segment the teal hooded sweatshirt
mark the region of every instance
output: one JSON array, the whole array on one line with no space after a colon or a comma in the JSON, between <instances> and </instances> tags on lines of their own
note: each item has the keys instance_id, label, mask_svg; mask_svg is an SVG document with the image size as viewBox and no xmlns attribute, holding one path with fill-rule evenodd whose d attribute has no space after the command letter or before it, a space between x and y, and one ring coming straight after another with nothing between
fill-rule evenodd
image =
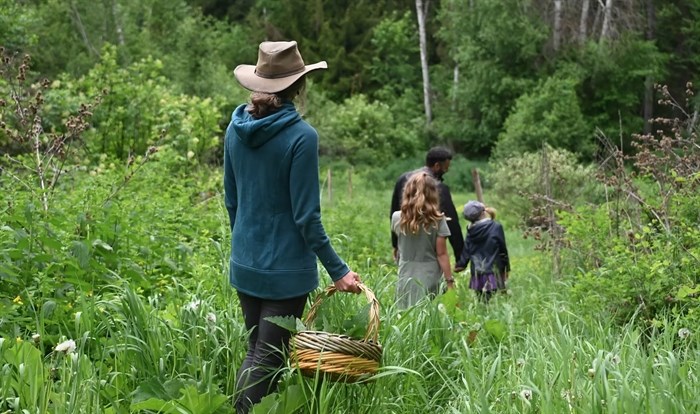
<instances>
[{"instance_id":1,"label":"teal hooded sweatshirt","mask_svg":"<svg viewBox=\"0 0 700 414\"><path fill-rule=\"evenodd\" d=\"M350 270L335 252L321 222L318 152L318 135L315 129L302 119L291 102L286 102L278 111L259 119L253 118L245 109L245 104L235 109L226 132L224 154L224 179L225 203L230 219L232 238L230 261L230 282L234 288L250 296L266 299L286 299L306 294L318 287L318 270L316 258L320 260L333 281L338 280Z\"/></svg>"}]
</instances>

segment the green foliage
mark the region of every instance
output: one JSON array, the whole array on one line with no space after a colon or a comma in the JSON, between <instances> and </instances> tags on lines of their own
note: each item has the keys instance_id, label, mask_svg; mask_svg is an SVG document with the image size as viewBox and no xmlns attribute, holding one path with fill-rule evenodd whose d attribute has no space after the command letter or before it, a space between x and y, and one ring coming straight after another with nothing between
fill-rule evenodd
<instances>
[{"instance_id":1,"label":"green foliage","mask_svg":"<svg viewBox=\"0 0 700 414\"><path fill-rule=\"evenodd\" d=\"M504 131L500 134L492 155L497 160L515 156L522 153L534 152L545 144L570 151L585 159L590 159L595 149L595 140L592 127L588 126L581 112L576 91L576 80L570 78L550 77L543 81L531 91L518 98L515 103L513 110L504 122Z\"/></svg>"},{"instance_id":2,"label":"green foliage","mask_svg":"<svg viewBox=\"0 0 700 414\"><path fill-rule=\"evenodd\" d=\"M135 154L143 154L153 145L165 145L173 149L182 162L202 160L210 160L220 145L222 132L219 126L220 112L219 103L212 99L177 94L163 74L163 62L157 59L148 58L123 68L118 65L116 48L110 47L103 50L102 59L88 74L75 81L67 77L55 83L47 98L52 101L52 116L49 121L62 117L65 110L76 105L76 100L83 96L96 96L105 91L100 107L94 111L93 128L86 136L87 149L93 154L99 153L120 159L126 159Z\"/></svg>"},{"instance_id":3,"label":"green foliage","mask_svg":"<svg viewBox=\"0 0 700 414\"><path fill-rule=\"evenodd\" d=\"M374 27L371 42L375 51L367 70L371 77L371 82L367 86L375 90L371 95L387 103L401 96L410 95L416 100L415 104L420 105L419 92L421 88L421 81L420 73L413 62L417 61L419 52L417 34L414 27L413 18L410 13L406 12L401 16L394 16L384 19Z\"/></svg>"},{"instance_id":4,"label":"green foliage","mask_svg":"<svg viewBox=\"0 0 700 414\"><path fill-rule=\"evenodd\" d=\"M494 163L492 173L489 175L493 190L501 205L507 206L509 212L518 217L524 223L532 219L533 213L542 207L543 200L533 196L547 194L543 172L543 155L541 151L517 155ZM561 200L570 205L576 205L600 201L602 187L595 181L596 168L592 166L581 165L574 154L563 149L556 149L546 146L551 190L549 197L555 200Z\"/></svg>"},{"instance_id":5,"label":"green foliage","mask_svg":"<svg viewBox=\"0 0 700 414\"><path fill-rule=\"evenodd\" d=\"M623 136L627 141L629 136L642 130L643 120L639 115L644 96L644 84L648 76L657 82L664 74L664 66L668 57L658 50L657 46L652 42L640 40L630 35L614 43L600 42L602 43L588 42L578 53L578 59L583 75L579 89L581 111L588 120L588 124L600 129L608 136Z\"/></svg>"},{"instance_id":6,"label":"green foliage","mask_svg":"<svg viewBox=\"0 0 700 414\"><path fill-rule=\"evenodd\" d=\"M322 111L314 114L313 121L318 130L321 137L320 145L322 154L345 159L352 164L380 165L394 158L407 154L413 154L418 140L416 131L412 125L398 122L389 106L379 101L369 102L365 95L356 95L340 105L329 102L325 104Z\"/></svg>"},{"instance_id":7,"label":"green foliage","mask_svg":"<svg viewBox=\"0 0 700 414\"><path fill-rule=\"evenodd\" d=\"M673 312L679 315L687 315L688 326L695 326L698 321L698 303L694 290L700 281L693 270L698 266L698 255L700 251L696 247L700 241L700 233L696 228L697 218L690 223L683 220L676 223L676 229L671 233L661 232L653 222L646 224L638 231L631 230L623 231L615 221L614 203L596 209L579 207L574 214L561 213L562 219L561 223L566 229L568 246L567 253L570 268L579 269L573 275L573 299L580 302L586 307L603 309L616 317L619 323L625 323L636 318L645 327L654 327L661 323L665 314Z\"/></svg>"},{"instance_id":8,"label":"green foliage","mask_svg":"<svg viewBox=\"0 0 700 414\"><path fill-rule=\"evenodd\" d=\"M435 104L435 125L438 135L451 142L461 151L467 152L471 157L487 155L498 135L511 107L516 99L531 88L537 76L537 60L546 37L546 28L535 16L535 11L529 3L517 0L499 1L493 0L474 2L466 0L455 0L441 3L439 18L442 28L438 34L444 41L452 62L435 70L434 82L436 90L443 91L438 97ZM454 65L459 68L458 83L454 83Z\"/></svg>"},{"instance_id":9,"label":"green foliage","mask_svg":"<svg viewBox=\"0 0 700 414\"><path fill-rule=\"evenodd\" d=\"M673 0L657 5L657 43L659 50L667 55L667 61L663 83L668 84L674 95L680 95L685 88L686 82L691 81L696 84L700 81L698 69L700 64L700 28L697 23L700 19L700 4L696 1L687 1Z\"/></svg>"},{"instance_id":10,"label":"green foliage","mask_svg":"<svg viewBox=\"0 0 700 414\"><path fill-rule=\"evenodd\" d=\"M186 384L180 380L169 380L162 384L156 378L139 385L135 392L136 396L130 406L131 412L154 411L165 414L174 414L181 413L184 409L187 413L198 414L209 414L229 412L222 407L227 401L227 397L215 391L198 392L196 384Z\"/></svg>"},{"instance_id":11,"label":"green foliage","mask_svg":"<svg viewBox=\"0 0 700 414\"><path fill-rule=\"evenodd\" d=\"M38 41L36 34L28 35L32 32L26 28L37 25L37 17L34 10L23 6L18 2L14 0L0 0L0 45L13 52L26 50Z\"/></svg>"}]
</instances>

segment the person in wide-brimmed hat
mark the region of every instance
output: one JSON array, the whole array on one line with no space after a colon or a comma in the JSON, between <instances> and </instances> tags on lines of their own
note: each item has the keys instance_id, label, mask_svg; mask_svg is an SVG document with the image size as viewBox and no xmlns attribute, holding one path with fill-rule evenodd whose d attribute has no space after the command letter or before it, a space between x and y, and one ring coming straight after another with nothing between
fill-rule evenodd
<instances>
[{"instance_id":1,"label":"person in wide-brimmed hat","mask_svg":"<svg viewBox=\"0 0 700 414\"><path fill-rule=\"evenodd\" d=\"M281 351L287 347L291 333L265 319L270 316L290 316L301 318L309 293L318 287L319 281L316 259L320 259L338 291L360 293L359 278L335 252L321 222L318 167L318 135L315 129L302 119L293 102L305 86L305 76L310 72L327 68L326 61L306 65L295 42L261 42L256 65L239 65L233 72L241 86L252 92L249 103L238 106L234 111L225 136L224 161L225 204L230 218L232 241L230 260L230 282L237 291L244 317L246 329L250 331L247 354L238 371L236 404L237 412L248 412L251 406L275 389L280 368L285 364Z\"/></svg>"}]
</instances>

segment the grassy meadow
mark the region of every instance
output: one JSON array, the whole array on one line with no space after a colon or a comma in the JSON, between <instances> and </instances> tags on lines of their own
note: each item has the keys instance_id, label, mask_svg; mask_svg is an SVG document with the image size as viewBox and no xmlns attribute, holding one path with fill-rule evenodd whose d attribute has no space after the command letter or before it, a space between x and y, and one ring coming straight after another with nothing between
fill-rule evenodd
<instances>
[{"instance_id":1,"label":"grassy meadow","mask_svg":"<svg viewBox=\"0 0 700 414\"><path fill-rule=\"evenodd\" d=\"M70 171L44 210L38 196L7 175L0 179L0 413L232 413L235 374L244 354L246 334L234 292L227 280L229 229L221 192L221 171L203 168L177 169L158 161L146 164L123 188L121 167L105 163L100 169ZM388 214L392 182L382 186L360 175L353 177L351 192L347 178L337 178L331 200L324 185L323 204L324 225L338 251L381 301L379 338L384 350L381 372L371 381L361 384L332 383L302 377L289 366L278 392L255 407L254 413L700 413L700 381L697 327L680 325L670 315L665 329L641 331L632 323L622 327L612 323L607 311L586 308L569 300L567 276L552 278L549 257L535 249L533 241L523 239L504 206L496 205L506 228L513 269L507 294L497 296L488 306L478 302L467 288L467 273L457 274L456 290L403 311L393 305L396 268L391 261ZM342 330L345 321L366 311L364 297L339 294L327 299L323 321ZM461 204L474 195L454 193L455 204ZM322 287L331 283L327 275L322 272Z\"/></svg>"}]
</instances>

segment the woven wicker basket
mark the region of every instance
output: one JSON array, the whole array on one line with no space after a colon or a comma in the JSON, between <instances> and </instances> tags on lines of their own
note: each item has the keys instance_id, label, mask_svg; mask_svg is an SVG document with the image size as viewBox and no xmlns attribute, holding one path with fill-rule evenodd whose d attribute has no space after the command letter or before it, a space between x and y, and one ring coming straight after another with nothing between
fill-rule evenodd
<instances>
[{"instance_id":1,"label":"woven wicker basket","mask_svg":"<svg viewBox=\"0 0 700 414\"><path fill-rule=\"evenodd\" d=\"M370 304L368 328L364 339L358 340L345 335L334 334L321 331L303 331L294 335L290 341L291 347L290 357L292 365L300 369L303 374L312 377L319 373L334 381L354 382L368 378L375 374L379 366L382 355L382 347L378 342L379 320L379 303L371 290L361 283L359 286ZM308 313L305 324L308 328L316 317L317 311L322 301L335 293L336 289L331 286L316 298Z\"/></svg>"}]
</instances>

